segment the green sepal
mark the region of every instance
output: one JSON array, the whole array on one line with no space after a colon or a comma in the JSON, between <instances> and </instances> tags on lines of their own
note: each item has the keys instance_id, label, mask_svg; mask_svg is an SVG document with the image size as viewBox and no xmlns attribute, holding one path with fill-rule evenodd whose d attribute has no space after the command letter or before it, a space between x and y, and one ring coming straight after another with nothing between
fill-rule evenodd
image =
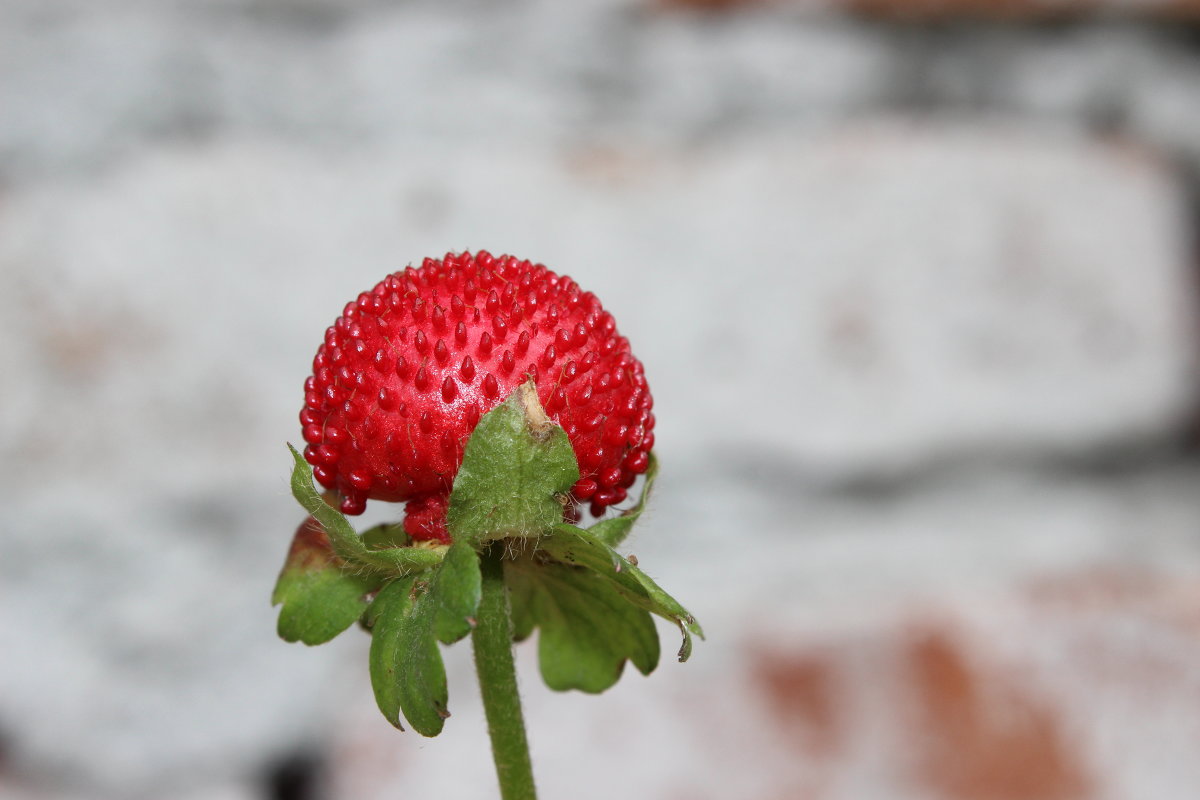
<instances>
[{"instance_id":1,"label":"green sepal","mask_svg":"<svg viewBox=\"0 0 1200 800\"><path fill-rule=\"evenodd\" d=\"M509 586L514 618L514 631L521 639L535 628L540 629L538 645L540 670L547 685L554 690L576 689L591 693L602 692L616 684L628 659L645 675L657 666L660 653L657 632L648 612L629 602L613 582L590 570L559 562L539 560L534 556L505 562L505 580Z\"/></svg>"},{"instance_id":2,"label":"green sepal","mask_svg":"<svg viewBox=\"0 0 1200 800\"><path fill-rule=\"evenodd\" d=\"M278 634L286 641L317 645L331 640L359 619L367 607L367 595L378 589L383 579L376 575L350 571L332 549L326 531L311 516L298 528L272 596L272 605L282 605L277 626Z\"/></svg>"},{"instance_id":3,"label":"green sepal","mask_svg":"<svg viewBox=\"0 0 1200 800\"><path fill-rule=\"evenodd\" d=\"M619 516L598 522L587 529L590 534L597 539L612 547L619 545L628 535L645 508L658 471L657 458L651 452L648 469L645 474L645 479L639 500L636 506L623 512Z\"/></svg>"},{"instance_id":4,"label":"green sepal","mask_svg":"<svg viewBox=\"0 0 1200 800\"><path fill-rule=\"evenodd\" d=\"M333 552L347 564L391 575L405 575L428 569L441 562L444 552L436 548L414 547L389 547L373 550L356 532L344 515L324 502L313 484L311 468L296 449L288 444L295 461L291 479L291 488L294 498L326 529Z\"/></svg>"},{"instance_id":5,"label":"green sepal","mask_svg":"<svg viewBox=\"0 0 1200 800\"><path fill-rule=\"evenodd\" d=\"M481 418L465 446L463 460L453 484L447 516L448 528L453 541L470 541L477 547L491 540L509 537L535 537L563 518L563 505L558 498L565 495L579 479L578 465L570 442L564 430L546 417L531 382L521 386L501 404Z\"/></svg>"},{"instance_id":6,"label":"green sepal","mask_svg":"<svg viewBox=\"0 0 1200 800\"><path fill-rule=\"evenodd\" d=\"M372 527L364 531L361 535L362 541L368 549L378 550L411 546L413 541L404 529L403 523L384 523Z\"/></svg>"},{"instance_id":7,"label":"green sepal","mask_svg":"<svg viewBox=\"0 0 1200 800\"><path fill-rule=\"evenodd\" d=\"M392 725L402 729L401 714L418 733L432 737L440 733L448 715L448 690L444 665L437 642L451 643L466 636L474 626L480 596L481 582L478 557L473 548L464 541L451 546L441 564L428 580L410 576L397 579L382 588L372 603L366 618L372 633L369 664L372 687L380 710Z\"/></svg>"},{"instance_id":8,"label":"green sepal","mask_svg":"<svg viewBox=\"0 0 1200 800\"><path fill-rule=\"evenodd\" d=\"M703 630L690 613L637 566L622 556L607 544L592 536L592 529L586 530L560 523L538 543L538 547L556 561L586 568L614 583L630 602L677 625L683 638L678 657L679 662L687 661L692 651L692 634L704 638Z\"/></svg>"}]
</instances>

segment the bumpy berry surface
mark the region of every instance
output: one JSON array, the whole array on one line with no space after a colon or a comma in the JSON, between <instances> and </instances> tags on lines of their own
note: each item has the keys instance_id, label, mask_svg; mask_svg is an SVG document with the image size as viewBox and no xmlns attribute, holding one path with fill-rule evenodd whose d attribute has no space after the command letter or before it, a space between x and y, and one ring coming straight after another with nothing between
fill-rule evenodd
<instances>
[{"instance_id":1,"label":"bumpy berry surface","mask_svg":"<svg viewBox=\"0 0 1200 800\"><path fill-rule=\"evenodd\" d=\"M342 512L361 514L368 499L408 503L405 527L415 539L446 539L445 514L449 494L467 439L483 413L495 407L530 376L547 414L564 428L574 448L582 476L572 489L575 502L588 503L594 516L625 499L627 490L647 467L654 442L652 400L641 365L596 297L569 279L530 262L482 252L447 255L391 275L347 305L318 350L305 389L305 404L300 416L307 458L319 483L342 494Z\"/></svg>"}]
</instances>

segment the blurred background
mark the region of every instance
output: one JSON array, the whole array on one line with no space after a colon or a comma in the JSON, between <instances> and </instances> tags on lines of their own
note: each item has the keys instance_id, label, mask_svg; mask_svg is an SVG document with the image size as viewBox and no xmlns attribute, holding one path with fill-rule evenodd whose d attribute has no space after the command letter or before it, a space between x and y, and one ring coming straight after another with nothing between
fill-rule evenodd
<instances>
[{"instance_id":1,"label":"blurred background","mask_svg":"<svg viewBox=\"0 0 1200 800\"><path fill-rule=\"evenodd\" d=\"M0 732L0 798L247 800L494 796L495 786L468 645L447 650L453 717L437 740L393 731L373 707L361 633L313 650L277 640L268 595L301 512L286 487L304 380L325 328L356 293L424 256L479 247L538 260L598 293L634 344L656 395L663 480L629 551L700 618L709 636L686 666L671 660L677 633L663 625L665 661L649 679L631 672L606 696L556 695L541 685L530 645L518 650L537 773L544 797L787 800L1175 800L1200 794L1200 498L1197 247L1200 242L1200 4L1192 0L675 0L452 0L0 0Z\"/></svg>"}]
</instances>

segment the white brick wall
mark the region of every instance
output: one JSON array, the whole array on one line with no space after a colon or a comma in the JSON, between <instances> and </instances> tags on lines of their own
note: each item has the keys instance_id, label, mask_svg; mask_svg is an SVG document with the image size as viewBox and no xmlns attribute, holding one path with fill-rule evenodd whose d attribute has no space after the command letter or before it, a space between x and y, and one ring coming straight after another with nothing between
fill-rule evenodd
<instances>
[{"instance_id":1,"label":"white brick wall","mask_svg":"<svg viewBox=\"0 0 1200 800\"><path fill-rule=\"evenodd\" d=\"M0 732L10 738L0 797L252 797L264 763L304 743L332 746L333 783L349 798L446 788L448 763L464 795L486 793L492 780L463 645L450 659L454 718L439 741L393 734L369 706L360 636L312 651L276 642L267 595L299 513L287 493L285 439L296 439L300 387L321 333L349 297L412 260L470 246L517 252L569 273L604 298L645 363L656 396L664 477L648 521L629 547L697 612L711 635L690 664L624 680L610 697L555 696L538 687L526 653L522 662L546 797L567 796L576 770L598 796L639 786L642 796L729 796L728 778L751 772L755 796L935 797L990 768L948 777L893 748L908 712L866 689L915 652L910 627L947 642L932 670L982 663L976 685L1035 700L1071 767L1048 772L1061 796L1111 784L1113 797L1186 796L1198 780L1187 763L1159 759L1195 727L1187 715L1153 716L1195 689L1182 618L1194 612L1195 468L1172 462L1170 444L1195 408L1195 314L1191 220L1168 146L1185 140L1188 107L1168 104L1197 66L1154 36L1116 31L1108 38L1006 34L989 89L1007 112L897 119L888 101L906 79L954 101L956 88L929 78L962 63L943 48L905 79L912 55L879 29L758 14L718 24L697 17L518 8L475 16L365 2L313 15L129 2L110 11L1 2L0 117L0 376L0 465L5 511L0 600ZM761 687L805 681L809 666L848 682L848 746L821 751L763 739L825 735L772 717ZM1082 134L1090 96L1115 73L1137 138L1099 140ZM1145 681L1094 674L1069 687L1060 680L1094 645L1134 671L1162 666L1153 704L1139 706ZM1100 609L1039 605L1030 586L1100 590ZM1043 741L1044 728L988 724L967 731L979 741ZM1071 468L1099 452L1142 454L1109 477ZM1043 83L1013 65L1031 53L1059 80ZM608 726L636 713L645 738L618 737ZM783 666L765 675L752 652Z\"/></svg>"}]
</instances>

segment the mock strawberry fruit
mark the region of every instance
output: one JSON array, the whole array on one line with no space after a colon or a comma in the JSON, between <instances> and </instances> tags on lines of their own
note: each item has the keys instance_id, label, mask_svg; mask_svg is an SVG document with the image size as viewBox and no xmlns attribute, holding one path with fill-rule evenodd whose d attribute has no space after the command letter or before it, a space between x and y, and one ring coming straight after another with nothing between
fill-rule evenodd
<instances>
[{"instance_id":1,"label":"mock strawberry fruit","mask_svg":"<svg viewBox=\"0 0 1200 800\"><path fill-rule=\"evenodd\" d=\"M594 516L626 498L626 491L647 468L654 441L652 402L642 367L597 298L570 279L528 261L479 251L430 259L390 276L346 306L341 317L327 331L305 385L305 406L299 415L307 447L304 453L319 484L340 493L343 513L361 514L368 499L408 503L405 528L415 540L448 539L445 524L447 500L467 439L483 414L491 410L527 379L532 379L545 412L567 432L582 474L572 491L575 502L588 502Z\"/></svg>"}]
</instances>

